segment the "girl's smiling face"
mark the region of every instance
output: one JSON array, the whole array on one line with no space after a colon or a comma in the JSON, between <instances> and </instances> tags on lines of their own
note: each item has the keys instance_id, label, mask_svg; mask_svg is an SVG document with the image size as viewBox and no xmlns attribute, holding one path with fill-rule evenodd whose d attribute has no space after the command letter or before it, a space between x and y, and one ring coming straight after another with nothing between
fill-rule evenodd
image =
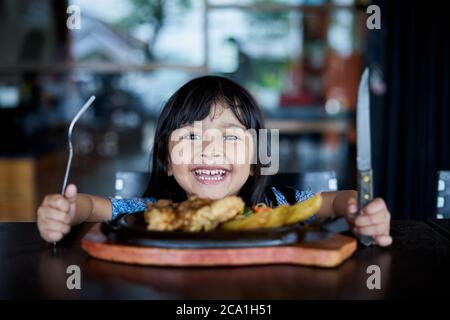
<instances>
[{"instance_id":1,"label":"girl's smiling face","mask_svg":"<svg viewBox=\"0 0 450 320\"><path fill-rule=\"evenodd\" d=\"M170 160L168 174L173 176L177 182L188 195L196 195L203 198L218 199L231 195L237 195L251 174L251 160L253 156L254 146L253 137L249 132L239 121L230 109L222 104L215 104L206 118L193 124L189 124L172 132L169 144Z\"/></svg>"}]
</instances>

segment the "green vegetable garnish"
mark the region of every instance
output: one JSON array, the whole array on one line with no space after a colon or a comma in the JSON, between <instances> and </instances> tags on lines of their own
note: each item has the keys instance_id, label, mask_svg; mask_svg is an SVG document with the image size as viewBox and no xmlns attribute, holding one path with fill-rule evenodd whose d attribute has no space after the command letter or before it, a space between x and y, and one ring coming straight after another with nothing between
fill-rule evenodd
<instances>
[{"instance_id":1,"label":"green vegetable garnish","mask_svg":"<svg viewBox=\"0 0 450 320\"><path fill-rule=\"evenodd\" d=\"M243 212L242 215L246 217L251 215L253 214L253 210L249 207L245 207Z\"/></svg>"}]
</instances>

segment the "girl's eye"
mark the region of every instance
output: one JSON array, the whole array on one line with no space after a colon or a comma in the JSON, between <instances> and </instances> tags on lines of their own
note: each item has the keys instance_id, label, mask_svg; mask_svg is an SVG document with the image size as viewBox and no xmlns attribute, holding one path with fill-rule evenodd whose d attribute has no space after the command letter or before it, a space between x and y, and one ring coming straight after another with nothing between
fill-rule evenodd
<instances>
[{"instance_id":1,"label":"girl's eye","mask_svg":"<svg viewBox=\"0 0 450 320\"><path fill-rule=\"evenodd\" d=\"M232 141L240 139L235 135L226 135L225 137L224 135L224 140L227 141Z\"/></svg>"},{"instance_id":2,"label":"girl's eye","mask_svg":"<svg viewBox=\"0 0 450 320\"><path fill-rule=\"evenodd\" d=\"M183 135L183 139L194 140L200 140L200 136L196 134L189 134L184 136Z\"/></svg>"}]
</instances>

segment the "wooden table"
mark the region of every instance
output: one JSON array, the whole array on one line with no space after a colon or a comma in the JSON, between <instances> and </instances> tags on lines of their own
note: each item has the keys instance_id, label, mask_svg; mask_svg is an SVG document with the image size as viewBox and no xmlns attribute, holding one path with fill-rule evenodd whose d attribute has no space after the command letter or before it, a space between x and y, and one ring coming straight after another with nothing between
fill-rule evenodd
<instances>
[{"instance_id":1,"label":"wooden table","mask_svg":"<svg viewBox=\"0 0 450 320\"><path fill-rule=\"evenodd\" d=\"M65 299L189 299L359 299L424 298L447 297L450 286L450 241L446 234L436 230L432 224L412 221L393 221L392 228L394 243L391 248L360 247L352 258L336 269L323 269L285 265L223 268L195 268L143 267L110 263L89 258L80 246L81 238L93 224L85 224L75 228L53 252L52 247L41 240L34 223L0 223L0 299L20 298ZM81 269L81 290L68 290L66 284L68 265L78 265ZM369 290L366 285L367 269L371 265L378 265L381 270L381 290Z\"/></svg>"}]
</instances>

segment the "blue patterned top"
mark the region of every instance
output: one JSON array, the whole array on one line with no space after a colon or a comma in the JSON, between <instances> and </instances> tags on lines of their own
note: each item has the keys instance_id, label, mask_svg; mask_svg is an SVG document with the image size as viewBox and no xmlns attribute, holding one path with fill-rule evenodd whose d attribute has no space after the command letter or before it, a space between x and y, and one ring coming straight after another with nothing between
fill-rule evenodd
<instances>
[{"instance_id":1,"label":"blue patterned top","mask_svg":"<svg viewBox=\"0 0 450 320\"><path fill-rule=\"evenodd\" d=\"M112 219L114 220L120 217L125 214L130 214L138 212L145 211L147 203L153 203L158 200L155 198L136 198L124 199L110 198L112 205Z\"/></svg>"},{"instance_id":2,"label":"blue patterned top","mask_svg":"<svg viewBox=\"0 0 450 320\"><path fill-rule=\"evenodd\" d=\"M264 192L263 201L266 205L274 207L285 204L292 204L304 201L312 197L315 193L309 190L307 191L300 190L296 188L287 186L268 186ZM110 198L112 205L112 219L115 220L126 214L132 214L146 210L146 205L149 203L154 203L158 199L150 197L151 198L138 198L124 199ZM316 216L314 215L305 222L305 224L309 223L315 220Z\"/></svg>"}]
</instances>

